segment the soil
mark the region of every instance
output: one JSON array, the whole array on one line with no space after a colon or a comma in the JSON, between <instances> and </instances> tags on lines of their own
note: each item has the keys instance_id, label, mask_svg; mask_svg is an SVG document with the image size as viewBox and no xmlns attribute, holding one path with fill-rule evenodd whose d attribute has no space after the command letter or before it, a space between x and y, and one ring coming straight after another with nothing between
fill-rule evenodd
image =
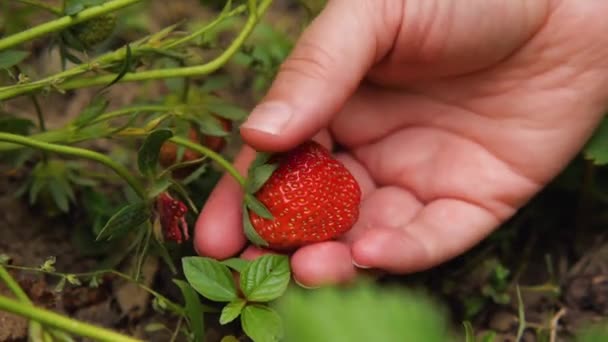
<instances>
[{"instance_id":1,"label":"soil","mask_svg":"<svg viewBox=\"0 0 608 342\"><path fill-rule=\"evenodd\" d=\"M591 323L603 320L608 316L608 244L605 227L608 221L604 214L608 203L588 195L588 176L580 170L588 164L577 159L563 175L525 207L508 223L475 249L452 261L429 271L407 276L382 276L379 281L418 287L423 286L449 306L455 329L459 330L463 320L471 321L476 333L480 335L491 330L498 333L497 341L514 341L520 324L517 284L520 290L527 328L522 341L568 341L577 330ZM2 237L0 241L0 254L8 255L13 265L40 266L49 257L56 257L56 269L64 273L85 272L95 268L100 261L100 254L93 253L79 238L76 227L82 224L83 215L75 210L66 215L49 216L39 207L32 207L23 199L14 196L30 169L26 167L17 171L0 166L4 176L0 178L0 197ZM147 324L161 322L171 327L176 325L154 310L150 295L137 286L110 276L97 288L67 285L61 292L55 291L58 278L30 272L11 271L36 305L151 341L168 341L171 334L163 332L146 333ZM84 90L68 96L53 95L45 99L45 114L50 128L59 127L75 116L89 101L93 91ZM199 11L198 1L153 2L154 24L158 28L188 17L209 15ZM144 266L144 283L179 301L180 295L171 284L171 275L158 259L150 258ZM0 311L0 341L27 341L27 322L21 318ZM233 334L243 341L247 340L236 323L220 327L215 313L207 319L206 341L220 341L223 336ZM141 95L138 87L128 84L110 88L113 107L128 104ZM284 22L295 15L292 3L285 1L278 4L270 15L271 20ZM10 103L11 112L32 118L30 102L18 100ZM57 56L41 54L36 64L40 73L50 73L48 65L57 65ZM254 99L243 97L238 90L232 95L248 108ZM110 143L103 141L94 146L102 150L112 149ZM162 93L162 88L150 87L146 96ZM0 294L8 295L7 289L0 283ZM498 274L501 269L509 270L504 279ZM294 19L293 30L297 31L300 21ZM245 79L242 87L249 86Z\"/></svg>"}]
</instances>

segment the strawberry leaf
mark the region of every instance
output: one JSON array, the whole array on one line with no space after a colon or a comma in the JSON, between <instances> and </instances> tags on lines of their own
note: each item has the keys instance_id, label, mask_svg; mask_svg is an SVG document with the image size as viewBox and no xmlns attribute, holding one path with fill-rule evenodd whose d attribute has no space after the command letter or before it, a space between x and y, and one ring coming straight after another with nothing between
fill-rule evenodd
<instances>
[{"instance_id":1,"label":"strawberry leaf","mask_svg":"<svg viewBox=\"0 0 608 342\"><path fill-rule=\"evenodd\" d=\"M179 288L184 299L187 319L195 341L202 341L204 333L204 321L203 308L196 292L187 282L181 280L175 279L173 281Z\"/></svg>"},{"instance_id":2,"label":"strawberry leaf","mask_svg":"<svg viewBox=\"0 0 608 342\"><path fill-rule=\"evenodd\" d=\"M266 306L254 304L255 305L247 305L243 310L241 316L241 322L243 330L254 342L268 342L281 340L284 334L282 320L276 311Z\"/></svg>"},{"instance_id":3,"label":"strawberry leaf","mask_svg":"<svg viewBox=\"0 0 608 342\"><path fill-rule=\"evenodd\" d=\"M595 165L604 165L608 164L608 116L605 116L603 120L598 127L589 141L588 141L584 150L584 155L587 159L592 160Z\"/></svg>"},{"instance_id":4,"label":"strawberry leaf","mask_svg":"<svg viewBox=\"0 0 608 342\"><path fill-rule=\"evenodd\" d=\"M242 120L247 116L247 112L241 108L237 106L220 100L212 97L208 97L205 102L206 102L205 108L212 113L217 116L230 120Z\"/></svg>"},{"instance_id":5,"label":"strawberry leaf","mask_svg":"<svg viewBox=\"0 0 608 342\"><path fill-rule=\"evenodd\" d=\"M230 258L225 260L221 261L221 263L227 266L235 271L240 273L241 272L249 265L251 261L249 260L238 258Z\"/></svg>"},{"instance_id":6,"label":"strawberry leaf","mask_svg":"<svg viewBox=\"0 0 608 342\"><path fill-rule=\"evenodd\" d=\"M73 122L74 127L80 127L84 126L93 120L104 112L107 108L109 104L108 100L100 96L97 96L91 100L91 101Z\"/></svg>"},{"instance_id":7,"label":"strawberry leaf","mask_svg":"<svg viewBox=\"0 0 608 342\"><path fill-rule=\"evenodd\" d=\"M184 257L182 260L183 271L187 280L194 289L199 293L209 299L218 302L229 302L238 298L236 286L229 268L218 261L207 257Z\"/></svg>"},{"instance_id":8,"label":"strawberry leaf","mask_svg":"<svg viewBox=\"0 0 608 342\"><path fill-rule=\"evenodd\" d=\"M197 123L199 127L201 132L209 136L224 137L230 134L224 129L224 128L218 119L210 115L192 115L192 119Z\"/></svg>"},{"instance_id":9,"label":"strawberry leaf","mask_svg":"<svg viewBox=\"0 0 608 342\"><path fill-rule=\"evenodd\" d=\"M244 232L249 241L255 245L264 247L269 245L265 240L264 241L254 228L250 220L248 209L246 205L243 205L243 220Z\"/></svg>"},{"instance_id":10,"label":"strawberry leaf","mask_svg":"<svg viewBox=\"0 0 608 342\"><path fill-rule=\"evenodd\" d=\"M328 286L312 291L293 286L273 305L278 311L285 324L285 340L292 342L327 341L413 341L436 342L450 341L450 327L445 310L424 292L393 286L385 286L369 280L361 280L347 287Z\"/></svg>"},{"instance_id":11,"label":"strawberry leaf","mask_svg":"<svg viewBox=\"0 0 608 342\"><path fill-rule=\"evenodd\" d=\"M0 52L0 69L8 69L18 64L22 61L29 56L29 52L25 51L15 50L8 50Z\"/></svg>"},{"instance_id":12,"label":"strawberry leaf","mask_svg":"<svg viewBox=\"0 0 608 342\"><path fill-rule=\"evenodd\" d=\"M251 194L255 194L268 180L272 175L274 171L278 168L278 164L264 164L254 168L250 169L247 181L246 187L246 191Z\"/></svg>"},{"instance_id":13,"label":"strawberry leaf","mask_svg":"<svg viewBox=\"0 0 608 342\"><path fill-rule=\"evenodd\" d=\"M275 299L281 296L286 290L290 280L291 275L289 265L289 261L288 256L268 254L257 258L246 267L240 275L240 285L244 295L249 301L262 302L267 302Z\"/></svg>"},{"instance_id":14,"label":"strawberry leaf","mask_svg":"<svg viewBox=\"0 0 608 342\"><path fill-rule=\"evenodd\" d=\"M222 309L219 321L221 325L225 325L225 324L229 323L238 317L241 313L247 302L243 298L239 298L229 303Z\"/></svg>"},{"instance_id":15,"label":"strawberry leaf","mask_svg":"<svg viewBox=\"0 0 608 342\"><path fill-rule=\"evenodd\" d=\"M138 202L126 206L122 208L111 217L99 233L96 239L98 241L102 239L111 240L123 235L129 231L140 226L150 219L152 214L149 205L144 202Z\"/></svg>"},{"instance_id":16,"label":"strawberry leaf","mask_svg":"<svg viewBox=\"0 0 608 342\"><path fill-rule=\"evenodd\" d=\"M272 214L263 203L259 201L256 197L248 193L246 193L244 198L246 207L250 209L254 212L259 216L269 220L271 220L274 218Z\"/></svg>"},{"instance_id":17,"label":"strawberry leaf","mask_svg":"<svg viewBox=\"0 0 608 342\"><path fill-rule=\"evenodd\" d=\"M163 192L165 192L172 184L172 180L168 177L164 177L157 180L152 184L150 189L148 193L149 198L155 198Z\"/></svg>"},{"instance_id":18,"label":"strawberry leaf","mask_svg":"<svg viewBox=\"0 0 608 342\"><path fill-rule=\"evenodd\" d=\"M154 131L148 135L138 153L138 166L141 173L147 176L153 176L155 172L161 147L164 142L173 136L172 131L168 129L161 129Z\"/></svg>"},{"instance_id":19,"label":"strawberry leaf","mask_svg":"<svg viewBox=\"0 0 608 342\"><path fill-rule=\"evenodd\" d=\"M36 126L31 120L22 118L10 117L6 117L4 118L0 118L0 132L5 132L23 135L27 135L30 129Z\"/></svg>"}]
</instances>

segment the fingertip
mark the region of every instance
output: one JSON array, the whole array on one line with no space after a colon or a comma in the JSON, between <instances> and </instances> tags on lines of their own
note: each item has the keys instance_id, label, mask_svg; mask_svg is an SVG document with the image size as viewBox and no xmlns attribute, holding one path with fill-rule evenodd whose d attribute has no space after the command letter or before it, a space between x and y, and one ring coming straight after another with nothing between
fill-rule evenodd
<instances>
[{"instance_id":1,"label":"fingertip","mask_svg":"<svg viewBox=\"0 0 608 342\"><path fill-rule=\"evenodd\" d=\"M429 266L427 251L423 250L419 244L413 243L409 240L404 238L404 234L403 230L378 228L365 231L358 240L353 243L351 248L353 263L359 267L364 268L375 268L384 270L394 273L403 273L416 272Z\"/></svg>"},{"instance_id":2,"label":"fingertip","mask_svg":"<svg viewBox=\"0 0 608 342\"><path fill-rule=\"evenodd\" d=\"M242 212L241 205L242 190L239 184L229 175L224 175L208 198L195 224L194 247L199 255L220 259L232 257L245 247L246 239L242 227ZM254 151L245 146L236 158L234 164L235 168L243 175L254 156Z\"/></svg>"},{"instance_id":3,"label":"fingertip","mask_svg":"<svg viewBox=\"0 0 608 342\"><path fill-rule=\"evenodd\" d=\"M195 249L199 255L220 259L225 259L231 257L239 252L246 245L246 239L241 229L241 212L240 208L237 204L234 210L225 211L220 214L219 208L222 208L224 204L234 205L229 192L220 192L225 189L219 188L219 191L214 191L210 197L207 205L197 220L195 227L194 245Z\"/></svg>"},{"instance_id":4,"label":"fingertip","mask_svg":"<svg viewBox=\"0 0 608 342\"><path fill-rule=\"evenodd\" d=\"M305 246L296 251L292 257L291 262L294 278L296 282L304 287L313 288L321 286L345 283L351 281L356 275L356 270L352 262L350 251L347 245L336 241L329 241Z\"/></svg>"}]
</instances>

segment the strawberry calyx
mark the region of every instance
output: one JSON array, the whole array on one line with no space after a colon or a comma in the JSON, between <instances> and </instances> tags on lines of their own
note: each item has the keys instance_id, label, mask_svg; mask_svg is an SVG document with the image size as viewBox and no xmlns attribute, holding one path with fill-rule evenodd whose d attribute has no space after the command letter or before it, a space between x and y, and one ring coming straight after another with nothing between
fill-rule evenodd
<instances>
[{"instance_id":1,"label":"strawberry calyx","mask_svg":"<svg viewBox=\"0 0 608 342\"><path fill-rule=\"evenodd\" d=\"M255 194L267 181L272 175L274 171L278 168L279 164L275 162L273 153L262 152L258 152L255 159L249 167L247 179L244 187L243 208L243 225L245 234L249 241L258 246L263 247L267 247L268 243L259 235L252 225L249 213L250 209L258 215L272 221L273 216L263 203L256 198Z\"/></svg>"},{"instance_id":2,"label":"strawberry calyx","mask_svg":"<svg viewBox=\"0 0 608 342\"><path fill-rule=\"evenodd\" d=\"M244 231L246 236L250 242L257 246L263 247L267 247L268 243L259 235L252 225L249 213L249 209L262 217L272 220L273 216L265 206L255 197L255 193L260 189L271 176L278 166L278 164L269 162L272 158L273 154L264 152L258 152L255 160L250 166L248 170L248 176L245 185L243 201L243 221Z\"/></svg>"}]
</instances>

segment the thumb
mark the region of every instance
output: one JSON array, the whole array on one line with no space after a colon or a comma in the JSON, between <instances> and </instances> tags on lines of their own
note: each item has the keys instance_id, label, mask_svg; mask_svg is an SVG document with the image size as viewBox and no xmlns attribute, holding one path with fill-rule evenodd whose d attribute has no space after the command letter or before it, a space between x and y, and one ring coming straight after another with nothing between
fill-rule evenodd
<instances>
[{"instance_id":1,"label":"thumb","mask_svg":"<svg viewBox=\"0 0 608 342\"><path fill-rule=\"evenodd\" d=\"M377 25L386 21L380 17L384 11L377 11L383 7L375 4L391 1L330 0L326 7L303 33L290 55L283 64L269 91L261 103L252 111L247 120L241 127L241 134L246 143L259 150L272 151L279 151L288 149L311 137L328 124L334 114L338 112L347 99L355 90L362 79L379 55L387 52L391 46L386 46L383 53L379 51L377 35ZM383 41L393 42L392 38L382 37Z\"/></svg>"}]
</instances>

